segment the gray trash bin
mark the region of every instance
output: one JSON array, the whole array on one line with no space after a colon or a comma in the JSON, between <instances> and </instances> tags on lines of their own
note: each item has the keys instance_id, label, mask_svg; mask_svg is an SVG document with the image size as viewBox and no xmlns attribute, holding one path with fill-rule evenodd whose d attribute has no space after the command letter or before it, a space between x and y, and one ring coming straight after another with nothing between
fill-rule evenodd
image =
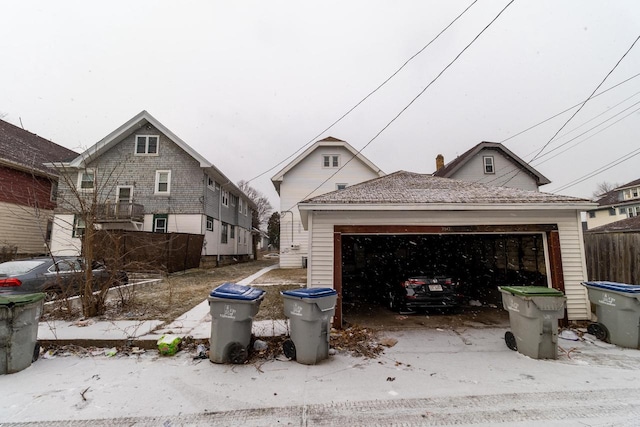
<instances>
[{"instance_id":1,"label":"gray trash bin","mask_svg":"<svg viewBox=\"0 0 640 427\"><path fill-rule=\"evenodd\" d=\"M582 282L582 284L587 288L590 302L596 305L597 323L589 325L588 331L600 339L622 347L640 349L640 286L604 281Z\"/></svg>"},{"instance_id":2,"label":"gray trash bin","mask_svg":"<svg viewBox=\"0 0 640 427\"><path fill-rule=\"evenodd\" d=\"M566 298L562 292L552 288L537 286L504 286L498 288L502 293L503 306L509 313L511 331L505 332L505 340L508 347L534 359L557 359L558 319L564 317Z\"/></svg>"},{"instance_id":3,"label":"gray trash bin","mask_svg":"<svg viewBox=\"0 0 640 427\"><path fill-rule=\"evenodd\" d=\"M250 344L253 318L257 313L261 302L264 297L264 291L254 288L231 283L224 283L212 291L208 299L210 307L211 318L210 360L215 363L224 363L229 362L237 364L246 362L248 355L248 348Z\"/></svg>"},{"instance_id":4,"label":"gray trash bin","mask_svg":"<svg viewBox=\"0 0 640 427\"><path fill-rule=\"evenodd\" d=\"M39 347L37 340L38 323L42 313L45 295L41 293L0 296L0 374L9 374L18 372L30 366L33 361L37 360L39 353Z\"/></svg>"},{"instance_id":5,"label":"gray trash bin","mask_svg":"<svg viewBox=\"0 0 640 427\"><path fill-rule=\"evenodd\" d=\"M337 297L337 292L330 288L305 288L301 289L281 292L284 302L284 311L290 322L290 340L283 342L283 349L286 356L302 364L313 365L328 357L331 322L334 314Z\"/></svg>"}]
</instances>

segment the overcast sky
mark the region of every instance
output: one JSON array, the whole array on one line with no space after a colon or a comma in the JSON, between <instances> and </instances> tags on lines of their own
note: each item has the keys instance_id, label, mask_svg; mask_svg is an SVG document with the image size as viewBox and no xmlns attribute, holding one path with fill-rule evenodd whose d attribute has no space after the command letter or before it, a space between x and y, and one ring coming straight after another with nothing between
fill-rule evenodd
<instances>
[{"instance_id":1,"label":"overcast sky","mask_svg":"<svg viewBox=\"0 0 640 427\"><path fill-rule=\"evenodd\" d=\"M250 184L268 196L277 210L279 203L270 179L283 165L275 166L307 143L380 84L459 15L474 0L410 1L107 1L2 1L0 33L0 110L10 122L76 151L89 147L142 110L146 110L224 172L232 181L247 180L276 167ZM576 108L510 140L505 139L588 98L640 34L640 0L515 1L407 110L362 152L387 174L399 170L432 174L439 152L449 161L481 141L500 142L529 162L569 118ZM640 112L640 75L589 102L532 164L553 182L541 190L550 193L639 149ZM360 150L404 108L488 25L510 0L479 0L446 32L368 100L320 138L333 135ZM598 182L625 183L640 177L640 154L560 193L589 198ZM606 80L601 91L640 73L640 41Z\"/></svg>"}]
</instances>

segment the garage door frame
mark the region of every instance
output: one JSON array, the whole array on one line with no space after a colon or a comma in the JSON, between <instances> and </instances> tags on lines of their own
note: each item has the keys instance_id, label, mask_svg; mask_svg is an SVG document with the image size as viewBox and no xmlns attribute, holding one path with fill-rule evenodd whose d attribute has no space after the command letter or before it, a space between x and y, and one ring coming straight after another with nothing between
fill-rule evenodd
<instances>
[{"instance_id":1,"label":"garage door frame","mask_svg":"<svg viewBox=\"0 0 640 427\"><path fill-rule=\"evenodd\" d=\"M334 318L334 327L342 327L342 234L373 234L377 235L384 234L452 234L475 233L495 234L503 233L512 234L529 232L534 233L545 233L547 238L547 246L550 270L549 274L553 288L565 292L564 277L561 255L560 242L557 224L525 224L521 225L479 225L457 226L383 225L335 225L333 242L334 248L333 283L338 296Z\"/></svg>"}]
</instances>

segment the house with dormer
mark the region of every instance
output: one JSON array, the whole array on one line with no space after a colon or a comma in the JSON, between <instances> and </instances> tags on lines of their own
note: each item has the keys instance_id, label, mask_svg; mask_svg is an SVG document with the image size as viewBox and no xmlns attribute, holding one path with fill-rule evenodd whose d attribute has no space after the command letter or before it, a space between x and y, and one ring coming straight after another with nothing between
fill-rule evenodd
<instances>
[{"instance_id":1,"label":"house with dormer","mask_svg":"<svg viewBox=\"0 0 640 427\"><path fill-rule=\"evenodd\" d=\"M587 212L587 228L591 229L625 219L640 216L640 179L636 179L618 187L602 195L596 202L598 207Z\"/></svg>"},{"instance_id":2,"label":"house with dormer","mask_svg":"<svg viewBox=\"0 0 640 427\"><path fill-rule=\"evenodd\" d=\"M308 235L301 223L298 202L318 195L337 190L342 190L350 186L367 180L384 176L384 172L345 141L332 137L328 137L317 141L272 177L272 182L280 197L280 267L285 268L296 268L305 267L313 250L308 244Z\"/></svg>"},{"instance_id":3,"label":"house with dormer","mask_svg":"<svg viewBox=\"0 0 640 427\"><path fill-rule=\"evenodd\" d=\"M55 255L75 255L80 253L82 237L87 226L87 212L91 212L91 221L96 229L127 230L160 233L180 232L205 235L202 256L221 258L248 258L252 256L252 211L256 209L255 204L212 163L206 159L146 111L142 111L82 153L65 162L53 162L48 166L56 168L61 177L59 187L59 203L54 216L50 251Z\"/></svg>"},{"instance_id":4,"label":"house with dormer","mask_svg":"<svg viewBox=\"0 0 640 427\"><path fill-rule=\"evenodd\" d=\"M499 143L483 141L470 149L450 162L446 164L444 158L441 154L436 157L436 171L432 174L437 177L449 178L489 185L538 191L539 187L550 183L548 179L522 159L503 145Z\"/></svg>"}]
</instances>

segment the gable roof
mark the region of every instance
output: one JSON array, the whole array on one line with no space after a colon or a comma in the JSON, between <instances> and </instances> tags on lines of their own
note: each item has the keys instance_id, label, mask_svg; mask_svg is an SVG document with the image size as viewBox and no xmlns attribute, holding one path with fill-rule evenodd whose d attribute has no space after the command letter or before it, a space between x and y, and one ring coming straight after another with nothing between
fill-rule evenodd
<instances>
[{"instance_id":1,"label":"gable roof","mask_svg":"<svg viewBox=\"0 0 640 427\"><path fill-rule=\"evenodd\" d=\"M380 178L370 180L345 188L308 199L298 204L303 224L307 226L308 212L314 210L359 210L396 211L419 210L457 211L466 210L521 210L525 209L548 210L566 209L575 210L587 210L596 205L589 200L568 196L504 187L493 186L448 178L435 177L429 174L421 174L403 171L399 171Z\"/></svg>"},{"instance_id":2,"label":"gable roof","mask_svg":"<svg viewBox=\"0 0 640 427\"><path fill-rule=\"evenodd\" d=\"M638 203L638 199L623 200L620 192L625 189L640 186L640 179L637 179L617 187L610 191L603 194L599 199L595 200L599 207L602 207L616 205L633 204Z\"/></svg>"},{"instance_id":3,"label":"gable roof","mask_svg":"<svg viewBox=\"0 0 640 427\"><path fill-rule=\"evenodd\" d=\"M349 151L354 157L358 159L373 171L380 176L384 176L384 172L353 147L345 141L329 136L325 138L317 141L294 159L272 177L271 180L278 194L280 193L280 185L284 178L284 175L292 169L314 151L320 147L343 147Z\"/></svg>"},{"instance_id":4,"label":"gable roof","mask_svg":"<svg viewBox=\"0 0 640 427\"><path fill-rule=\"evenodd\" d=\"M43 165L47 162L68 160L77 156L77 153L39 136L0 119L0 164L29 172L35 172L49 176L58 176L56 170Z\"/></svg>"},{"instance_id":5,"label":"gable roof","mask_svg":"<svg viewBox=\"0 0 640 427\"><path fill-rule=\"evenodd\" d=\"M199 163L201 168L205 170L207 174L219 181L222 186L226 189L231 189L244 196L254 211L256 207L255 203L214 165L202 156L155 118L145 110L139 113L82 153L76 156L68 161L62 161L50 162L48 166L68 169L71 168L83 168L86 161L93 161L126 138L134 131L148 124L152 125Z\"/></svg>"},{"instance_id":6,"label":"gable roof","mask_svg":"<svg viewBox=\"0 0 640 427\"><path fill-rule=\"evenodd\" d=\"M194 150L185 142L167 128L145 110L135 116L69 162L61 165L72 168L79 168L83 167L86 160L94 160L130 135L132 131L140 128L148 123L156 128L165 135L186 152L193 158L199 162L201 167L206 168L213 165Z\"/></svg>"},{"instance_id":7,"label":"gable roof","mask_svg":"<svg viewBox=\"0 0 640 427\"><path fill-rule=\"evenodd\" d=\"M463 166L482 150L485 149L500 151L504 156L510 159L521 167L525 171L535 178L538 186L549 184L551 181L539 172L518 156L505 147L504 144L492 142L482 141L452 161L447 164L442 168L433 173L433 176L449 178L458 170Z\"/></svg>"},{"instance_id":8,"label":"gable roof","mask_svg":"<svg viewBox=\"0 0 640 427\"><path fill-rule=\"evenodd\" d=\"M640 216L633 217L617 221L587 230L586 229L585 233L600 233L623 232L640 232Z\"/></svg>"},{"instance_id":9,"label":"gable roof","mask_svg":"<svg viewBox=\"0 0 640 427\"><path fill-rule=\"evenodd\" d=\"M341 190L331 192L302 201L301 204L362 204L371 205L392 204L396 205L417 204L450 204L461 205L484 204L567 204L585 206L594 205L589 200L568 196L504 187L498 187L477 183L446 178L435 177L429 174L422 174L404 171L399 171L392 174L353 185Z\"/></svg>"}]
</instances>

